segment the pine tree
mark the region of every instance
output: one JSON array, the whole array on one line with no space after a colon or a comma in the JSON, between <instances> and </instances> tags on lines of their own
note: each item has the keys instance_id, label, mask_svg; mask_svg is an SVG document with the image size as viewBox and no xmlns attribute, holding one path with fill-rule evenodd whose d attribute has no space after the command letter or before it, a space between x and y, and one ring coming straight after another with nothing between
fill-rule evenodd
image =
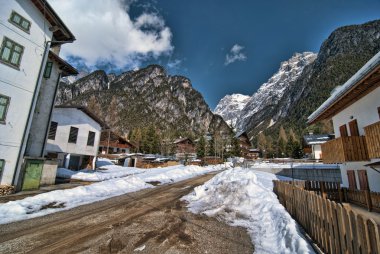
<instances>
[{"instance_id":1,"label":"pine tree","mask_svg":"<svg viewBox=\"0 0 380 254\"><path fill-rule=\"evenodd\" d=\"M206 150L206 139L205 141L204 135L201 135L197 144L196 151L198 159L199 158L203 158L205 156Z\"/></svg>"}]
</instances>

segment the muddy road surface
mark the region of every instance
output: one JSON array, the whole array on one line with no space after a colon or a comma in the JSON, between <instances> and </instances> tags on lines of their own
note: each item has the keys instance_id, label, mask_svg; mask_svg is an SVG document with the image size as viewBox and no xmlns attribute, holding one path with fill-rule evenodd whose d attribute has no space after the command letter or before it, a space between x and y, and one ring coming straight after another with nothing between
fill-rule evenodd
<instances>
[{"instance_id":1,"label":"muddy road surface","mask_svg":"<svg viewBox=\"0 0 380 254\"><path fill-rule=\"evenodd\" d=\"M152 189L148 189L112 198L91 204L37 218L4 225L0 225L0 253L137 253L234 253L253 253L253 247L250 239L245 229L237 227L231 227L215 219L201 215L197 215L187 212L186 204L178 200L183 196L188 194L197 186L212 178L212 173L169 185L158 186Z\"/></svg>"}]
</instances>

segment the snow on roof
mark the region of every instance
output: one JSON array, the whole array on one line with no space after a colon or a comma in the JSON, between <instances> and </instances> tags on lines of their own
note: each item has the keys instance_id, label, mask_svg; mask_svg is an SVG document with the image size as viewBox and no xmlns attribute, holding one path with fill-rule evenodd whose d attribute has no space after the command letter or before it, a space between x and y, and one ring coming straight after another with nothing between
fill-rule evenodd
<instances>
[{"instance_id":1,"label":"snow on roof","mask_svg":"<svg viewBox=\"0 0 380 254\"><path fill-rule=\"evenodd\" d=\"M369 73L376 67L380 64L380 52L379 52L373 57L358 71L339 89L336 90L321 106L308 117L308 123L312 122L337 101L343 97L347 92L357 84Z\"/></svg>"},{"instance_id":2,"label":"snow on roof","mask_svg":"<svg viewBox=\"0 0 380 254\"><path fill-rule=\"evenodd\" d=\"M327 134L313 134L311 135L306 135L303 137L305 142L307 145L311 145L322 144L332 139L333 137L333 135Z\"/></svg>"}]
</instances>

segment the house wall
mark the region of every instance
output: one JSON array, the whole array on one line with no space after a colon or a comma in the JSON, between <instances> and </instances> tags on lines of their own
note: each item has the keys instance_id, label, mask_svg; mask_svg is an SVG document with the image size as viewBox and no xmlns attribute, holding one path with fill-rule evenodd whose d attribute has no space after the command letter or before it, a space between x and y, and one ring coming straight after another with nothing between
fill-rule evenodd
<instances>
[{"instance_id":1,"label":"house wall","mask_svg":"<svg viewBox=\"0 0 380 254\"><path fill-rule=\"evenodd\" d=\"M365 167L364 165L371 163L367 161L365 162L349 162L341 164L340 167L342 179L342 186L347 187L349 186L348 181L347 170L355 170L355 176L357 188L360 189L359 178L357 171L357 170L361 170L365 169L367 172L368 182L370 190L374 192L380 192L380 173L374 170L369 167ZM379 159L375 160L370 161L372 162L379 161Z\"/></svg>"},{"instance_id":2,"label":"house wall","mask_svg":"<svg viewBox=\"0 0 380 254\"><path fill-rule=\"evenodd\" d=\"M379 117L377 109L380 105L380 86L373 91L367 95L363 97L356 102L351 105L340 112L332 118L333 122L334 130L336 137L340 137L339 127L346 123L347 129L350 136L350 132L348 124L351 121L355 119L357 120L359 132L360 135L364 135L364 127L379 121ZM351 116L353 117L351 120Z\"/></svg>"},{"instance_id":3,"label":"house wall","mask_svg":"<svg viewBox=\"0 0 380 254\"><path fill-rule=\"evenodd\" d=\"M50 152L61 153L66 153L80 155L84 155L95 156L97 155L100 138L101 128L100 124L98 123L89 116L80 110L75 108L56 108L53 110L52 121L58 122L58 125L55 140L48 139L46 147L46 153ZM68 143L68 140L71 126L79 128L77 140L76 144ZM95 139L94 146L87 146L87 142L89 131L95 132Z\"/></svg>"},{"instance_id":4,"label":"house wall","mask_svg":"<svg viewBox=\"0 0 380 254\"><path fill-rule=\"evenodd\" d=\"M26 156L39 157L43 156L44 148L46 142L47 134L48 129L50 125L49 116L50 118L50 112L54 104L56 90L60 76L60 71L57 63L53 61L53 65L51 74L50 78L42 78L41 86L33 118L25 154Z\"/></svg>"},{"instance_id":5,"label":"house wall","mask_svg":"<svg viewBox=\"0 0 380 254\"><path fill-rule=\"evenodd\" d=\"M312 145L312 149L313 159L321 159L322 155L322 152L321 145Z\"/></svg>"},{"instance_id":6,"label":"house wall","mask_svg":"<svg viewBox=\"0 0 380 254\"><path fill-rule=\"evenodd\" d=\"M0 62L0 93L11 98L10 103L6 117L6 124L0 124L0 159L5 159L5 164L4 171L0 180L0 184L11 184L16 171L16 165L19 153L23 155L22 140L24 131L28 129L26 125L33 98L37 85L38 74L43 61L44 49L44 42L52 39L52 33L48 30L49 24L44 24L45 20L42 15L30 1L16 0L18 1L2 1L0 11L0 21L1 23L0 36L1 43L5 36L23 46L24 50L21 60L20 68L16 69ZM30 33L27 33L15 26L8 21L13 10L18 13L31 22Z\"/></svg>"}]
</instances>

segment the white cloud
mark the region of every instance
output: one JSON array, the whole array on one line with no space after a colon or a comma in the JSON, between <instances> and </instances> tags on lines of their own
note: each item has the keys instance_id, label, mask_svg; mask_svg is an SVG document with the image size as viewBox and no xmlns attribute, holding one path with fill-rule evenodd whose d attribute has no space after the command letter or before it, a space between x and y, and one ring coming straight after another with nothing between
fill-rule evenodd
<instances>
[{"instance_id":1,"label":"white cloud","mask_svg":"<svg viewBox=\"0 0 380 254\"><path fill-rule=\"evenodd\" d=\"M77 40L70 44L65 44L62 48L62 55L66 58L72 56L81 58L89 66L94 66L100 63L109 63L120 68L126 67L133 68L138 67L141 61L144 60L170 54L174 48L172 44L172 34L170 28L166 26L163 18L154 13L145 12L134 20L131 20L129 13L130 2L126 3L119 0L106 1L100 0L85 1L83 0L49 0L49 2L75 36Z\"/></svg>"},{"instance_id":2,"label":"white cloud","mask_svg":"<svg viewBox=\"0 0 380 254\"><path fill-rule=\"evenodd\" d=\"M182 62L182 61L183 60L177 59L173 61L169 61L167 64L168 67L172 69L178 69L180 66Z\"/></svg>"},{"instance_id":3,"label":"white cloud","mask_svg":"<svg viewBox=\"0 0 380 254\"><path fill-rule=\"evenodd\" d=\"M242 52L244 48L243 46L236 44L231 48L231 49L229 53L227 53L225 60L225 65L228 65L235 62L236 61L245 61L247 58L246 54Z\"/></svg>"}]
</instances>

